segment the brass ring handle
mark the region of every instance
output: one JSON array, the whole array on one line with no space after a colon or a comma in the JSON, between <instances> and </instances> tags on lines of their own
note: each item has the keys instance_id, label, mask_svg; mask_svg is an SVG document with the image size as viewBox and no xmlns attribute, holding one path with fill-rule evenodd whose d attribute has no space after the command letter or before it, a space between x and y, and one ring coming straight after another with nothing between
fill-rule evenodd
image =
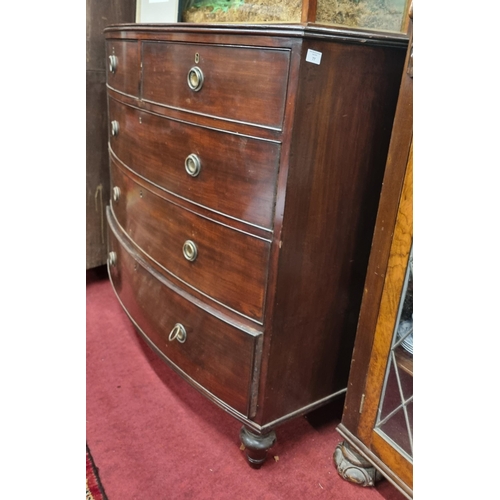
<instances>
[{"instance_id":1,"label":"brass ring handle","mask_svg":"<svg viewBox=\"0 0 500 500\"><path fill-rule=\"evenodd\" d=\"M120 197L121 192L119 187L117 186L115 186L112 191L112 195L113 199L114 202L118 202L118 201Z\"/></svg>"},{"instance_id":2,"label":"brass ring handle","mask_svg":"<svg viewBox=\"0 0 500 500\"><path fill-rule=\"evenodd\" d=\"M112 120L111 123L111 135L113 136L117 136L119 132L119 125L118 121L114 120Z\"/></svg>"},{"instance_id":3,"label":"brass ring handle","mask_svg":"<svg viewBox=\"0 0 500 500\"><path fill-rule=\"evenodd\" d=\"M117 68L118 62L118 58L114 55L110 55L109 58L109 70L111 73L115 73Z\"/></svg>"},{"instance_id":4,"label":"brass ring handle","mask_svg":"<svg viewBox=\"0 0 500 500\"><path fill-rule=\"evenodd\" d=\"M195 261L197 257L198 251L196 244L192 241L188 240L184 243L183 248L183 254L186 259L191 262Z\"/></svg>"},{"instance_id":5,"label":"brass ring handle","mask_svg":"<svg viewBox=\"0 0 500 500\"><path fill-rule=\"evenodd\" d=\"M177 323L173 328L170 333L168 339L170 341L176 340L181 343L185 342L187 337L187 333L183 325L179 323Z\"/></svg>"},{"instance_id":6,"label":"brass ring handle","mask_svg":"<svg viewBox=\"0 0 500 500\"><path fill-rule=\"evenodd\" d=\"M201 167L201 162L199 157L195 154L190 154L185 160L185 167L186 171L190 176L195 177L200 173Z\"/></svg>"},{"instance_id":7,"label":"brass ring handle","mask_svg":"<svg viewBox=\"0 0 500 500\"><path fill-rule=\"evenodd\" d=\"M202 71L199 67L195 66L188 71L187 80L189 88L194 91L198 91L202 88L204 80L204 76Z\"/></svg>"},{"instance_id":8,"label":"brass ring handle","mask_svg":"<svg viewBox=\"0 0 500 500\"><path fill-rule=\"evenodd\" d=\"M117 256L116 252L112 251L108 253L108 259L109 265L114 266L116 265L117 257Z\"/></svg>"}]
</instances>

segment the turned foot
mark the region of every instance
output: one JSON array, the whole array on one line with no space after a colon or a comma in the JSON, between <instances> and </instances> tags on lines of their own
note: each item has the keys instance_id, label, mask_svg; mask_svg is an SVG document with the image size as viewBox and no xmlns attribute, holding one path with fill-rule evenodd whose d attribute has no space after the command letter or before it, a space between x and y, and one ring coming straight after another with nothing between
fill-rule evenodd
<instances>
[{"instance_id":1,"label":"turned foot","mask_svg":"<svg viewBox=\"0 0 500 500\"><path fill-rule=\"evenodd\" d=\"M379 480L383 477L375 467L350 447L348 443L344 441L337 446L334 453L334 462L341 477L346 480L364 487L370 486L374 486L375 482Z\"/></svg>"},{"instance_id":2,"label":"turned foot","mask_svg":"<svg viewBox=\"0 0 500 500\"><path fill-rule=\"evenodd\" d=\"M267 450L276 442L276 435L274 431L272 431L266 434L262 435L255 434L243 426L240 432L240 438L242 443L245 447L246 456L249 463L252 468L259 469L266 459L267 455Z\"/></svg>"}]
</instances>

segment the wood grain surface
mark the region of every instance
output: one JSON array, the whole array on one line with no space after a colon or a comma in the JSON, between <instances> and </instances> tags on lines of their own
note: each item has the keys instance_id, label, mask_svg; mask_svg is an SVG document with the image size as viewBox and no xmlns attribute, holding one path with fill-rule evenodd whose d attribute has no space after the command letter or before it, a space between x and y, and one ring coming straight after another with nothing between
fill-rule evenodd
<instances>
[{"instance_id":1,"label":"wood grain surface","mask_svg":"<svg viewBox=\"0 0 500 500\"><path fill-rule=\"evenodd\" d=\"M109 90L110 112L120 125L119 135L110 137L112 181L122 192L111 208L131 245L167 282L216 309L219 319L228 311L237 311L244 320L262 329L256 346L253 369L255 385L243 396L250 401L248 427L262 433L345 392L363 288L407 42L400 36L330 29L289 26L132 26L107 30L108 45L131 56L121 83L117 78ZM187 178L182 165L186 154L196 153L202 161L200 176ZM204 73L204 83L198 93L188 88L187 73L196 64ZM199 256L191 263L182 257L182 245L187 238L197 243ZM307 56L312 50L322 54L320 63L312 63ZM234 362L228 349L228 359L219 361L222 372ZM148 321L159 321L157 309L147 311ZM122 48L133 42L141 48L137 51ZM164 303L169 315L174 302ZM223 407L228 399L215 401Z\"/></svg>"},{"instance_id":2,"label":"wood grain surface","mask_svg":"<svg viewBox=\"0 0 500 500\"><path fill-rule=\"evenodd\" d=\"M110 147L119 160L140 176L172 193L220 213L269 229L273 227L276 187L280 156L280 144L199 126L163 117L124 105L114 99L109 98L109 121L116 120L120 128L118 135L110 137ZM190 176L185 170L185 159L192 154L197 154L201 164L200 173L195 177Z\"/></svg>"},{"instance_id":3,"label":"wood grain surface","mask_svg":"<svg viewBox=\"0 0 500 500\"><path fill-rule=\"evenodd\" d=\"M116 162L111 162L111 172L112 186L119 188L121 193L118 201L112 201L113 210L119 224L138 247L152 259L159 263L167 272L224 305L262 323L264 312L264 303L267 278L270 242L241 232L198 215L164 199L138 184L121 169ZM191 262L183 256L183 245L188 240L193 241L199 250L195 261Z\"/></svg>"},{"instance_id":4,"label":"wood grain surface","mask_svg":"<svg viewBox=\"0 0 500 500\"><path fill-rule=\"evenodd\" d=\"M110 234L111 248L117 255L116 266L110 266L110 277L116 292L127 312L144 333L161 351L166 357L186 374L206 389L244 415L248 414L250 393L253 374L253 363L257 342L257 338L235 329L211 315L201 310L155 278L151 272L135 258L133 250L126 242L113 220L109 218L112 229ZM168 339L170 333L177 323L181 323L186 329L187 337L184 343Z\"/></svg>"},{"instance_id":5,"label":"wood grain surface","mask_svg":"<svg viewBox=\"0 0 500 500\"><path fill-rule=\"evenodd\" d=\"M262 48L170 43L157 43L143 42L143 99L194 112L244 122L252 123L277 129L281 129L284 116L290 57L290 51L286 49L274 49ZM202 88L196 92L187 87L187 74L193 66L199 67L205 77ZM199 63L195 62L196 53L199 55Z\"/></svg>"}]
</instances>

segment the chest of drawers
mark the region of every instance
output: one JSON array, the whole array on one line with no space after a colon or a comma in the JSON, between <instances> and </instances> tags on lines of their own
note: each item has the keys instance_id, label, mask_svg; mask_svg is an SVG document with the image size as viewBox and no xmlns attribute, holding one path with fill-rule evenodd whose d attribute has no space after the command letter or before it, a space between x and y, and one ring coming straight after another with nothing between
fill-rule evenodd
<instances>
[{"instance_id":1,"label":"chest of drawers","mask_svg":"<svg viewBox=\"0 0 500 500\"><path fill-rule=\"evenodd\" d=\"M110 240L108 263L111 281L120 302L139 332L162 359L197 389L244 424L240 434L250 465L259 468L275 438L275 428L284 421L306 413L345 393L360 303L407 40L405 36L300 25L181 25L117 25L106 28L109 147L112 194L107 212Z\"/></svg>"}]
</instances>

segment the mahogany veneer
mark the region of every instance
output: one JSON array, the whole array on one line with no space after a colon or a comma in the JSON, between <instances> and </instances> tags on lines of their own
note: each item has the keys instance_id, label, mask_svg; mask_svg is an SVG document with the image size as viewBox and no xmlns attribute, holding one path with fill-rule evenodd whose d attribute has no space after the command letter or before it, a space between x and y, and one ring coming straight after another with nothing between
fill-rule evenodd
<instances>
[{"instance_id":1,"label":"mahogany veneer","mask_svg":"<svg viewBox=\"0 0 500 500\"><path fill-rule=\"evenodd\" d=\"M109 274L118 298L139 331L160 356L195 387L244 424L241 435L251 465L259 468L275 438L274 429L286 420L308 412L345 393L364 280L407 42L407 36L305 25L118 25L107 28L109 139L112 197L108 213L110 236ZM310 63L311 50L322 55Z\"/></svg>"}]
</instances>

